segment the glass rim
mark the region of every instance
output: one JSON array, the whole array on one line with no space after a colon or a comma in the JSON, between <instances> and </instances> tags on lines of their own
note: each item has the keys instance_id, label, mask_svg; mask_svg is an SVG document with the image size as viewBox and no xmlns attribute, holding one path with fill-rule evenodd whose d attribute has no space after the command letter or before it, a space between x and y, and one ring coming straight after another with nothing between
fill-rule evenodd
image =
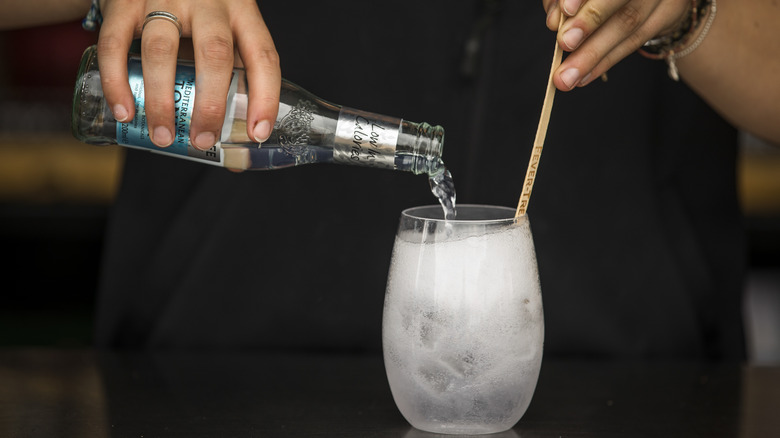
<instances>
[{"instance_id":1,"label":"glass rim","mask_svg":"<svg viewBox=\"0 0 780 438\"><path fill-rule=\"evenodd\" d=\"M508 216L504 218L482 219L464 219L456 217L455 219L444 219L441 205L434 204L425 205L406 208L401 212L401 216L411 219L434 222L461 223L471 223L496 224L514 222L515 220L516 209L504 206L484 204L458 204L455 209L459 212L465 209L487 209L497 211L505 211ZM415 210L432 210L436 212L441 212L441 218L428 215L418 214L414 214ZM527 217L524 214L523 218Z\"/></svg>"}]
</instances>

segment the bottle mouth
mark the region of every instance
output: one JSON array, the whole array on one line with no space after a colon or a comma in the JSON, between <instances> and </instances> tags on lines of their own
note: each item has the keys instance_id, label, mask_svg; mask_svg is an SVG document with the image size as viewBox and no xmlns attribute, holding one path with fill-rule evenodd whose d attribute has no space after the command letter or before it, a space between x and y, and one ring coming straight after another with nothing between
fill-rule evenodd
<instances>
[{"instance_id":1,"label":"bottle mouth","mask_svg":"<svg viewBox=\"0 0 780 438\"><path fill-rule=\"evenodd\" d=\"M429 155L441 158L443 152L444 136L445 132L443 127L439 125L431 125L427 123L420 124L421 135L428 140L429 146L427 149Z\"/></svg>"},{"instance_id":2,"label":"bottle mouth","mask_svg":"<svg viewBox=\"0 0 780 438\"><path fill-rule=\"evenodd\" d=\"M423 122L418 125L418 133L417 137L418 143L418 154L425 159L417 161L418 167L412 171L417 174L424 173L433 175L444 171L444 165L442 159L445 132L443 127L439 125L433 125Z\"/></svg>"}]
</instances>

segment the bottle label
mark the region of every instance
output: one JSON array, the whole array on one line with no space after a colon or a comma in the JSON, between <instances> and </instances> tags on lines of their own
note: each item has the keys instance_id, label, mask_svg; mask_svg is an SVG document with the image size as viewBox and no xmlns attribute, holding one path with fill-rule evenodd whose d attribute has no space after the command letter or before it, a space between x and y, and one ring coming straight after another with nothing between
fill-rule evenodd
<instances>
[{"instance_id":1,"label":"bottle label","mask_svg":"<svg viewBox=\"0 0 780 438\"><path fill-rule=\"evenodd\" d=\"M135 99L135 118L127 123L117 123L117 143L127 146L148 149L167 154L171 154L213 164L222 165L223 159L223 154L219 143L206 151L198 149L191 145L189 132L195 94L195 67L188 65L179 65L176 73L174 89L175 119L175 140L170 146L164 148L154 145L151 141L144 109L144 85L140 60L132 56L128 61L128 70L130 86Z\"/></svg>"},{"instance_id":2,"label":"bottle label","mask_svg":"<svg viewBox=\"0 0 780 438\"><path fill-rule=\"evenodd\" d=\"M342 107L337 124L333 160L338 163L390 169L395 169L395 155L401 120L396 118L366 112L350 108Z\"/></svg>"}]
</instances>

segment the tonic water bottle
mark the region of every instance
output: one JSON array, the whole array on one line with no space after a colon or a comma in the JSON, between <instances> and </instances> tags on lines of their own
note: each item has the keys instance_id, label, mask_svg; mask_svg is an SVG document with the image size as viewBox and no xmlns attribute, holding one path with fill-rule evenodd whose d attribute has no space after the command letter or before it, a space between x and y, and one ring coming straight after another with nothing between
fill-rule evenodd
<instances>
[{"instance_id":1,"label":"tonic water bottle","mask_svg":"<svg viewBox=\"0 0 780 438\"><path fill-rule=\"evenodd\" d=\"M85 51L80 64L73 100L72 131L76 138L90 144L100 145L119 144L235 169L277 169L311 163L336 163L408 171L416 174L441 175L445 170L441 159L444 131L441 126L413 122L336 105L317 97L289 81L282 80L279 112L270 138L260 145L246 135L247 83L245 71L239 68L234 69L227 101L227 111L219 143L205 152L190 145L189 129L195 94L195 68L192 62L178 61L175 84L175 139L172 145L162 148L155 145L150 140L144 112L144 88L140 55L129 55L128 68L130 85L135 97L135 118L127 123L117 122L107 105L102 90L95 45Z\"/></svg>"}]
</instances>

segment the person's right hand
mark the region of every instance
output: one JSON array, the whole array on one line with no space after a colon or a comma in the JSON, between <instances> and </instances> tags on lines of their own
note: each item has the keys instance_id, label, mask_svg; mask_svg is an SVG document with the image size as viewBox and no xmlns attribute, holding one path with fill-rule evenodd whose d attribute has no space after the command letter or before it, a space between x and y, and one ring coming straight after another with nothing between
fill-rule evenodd
<instances>
[{"instance_id":1,"label":"person's right hand","mask_svg":"<svg viewBox=\"0 0 780 438\"><path fill-rule=\"evenodd\" d=\"M104 93L117 121L128 121L134 117L134 99L129 86L127 67L127 54L133 39L141 37L141 53L145 90L145 109L151 140L158 146L168 146L174 141L174 80L180 36L175 24L163 19L156 19L143 26L146 15L154 11L163 11L175 14L182 26L182 37L192 37L196 73L195 100L190 130L191 143L202 151L210 148L218 141L225 114L227 94L236 53L247 72L249 87L249 100L247 114L247 136L259 142L265 141L270 135L278 110L281 76L278 56L273 41L254 0L203 0L195 2L186 0L100 0L103 19L98 41L98 59Z\"/></svg>"},{"instance_id":2,"label":"person's right hand","mask_svg":"<svg viewBox=\"0 0 780 438\"><path fill-rule=\"evenodd\" d=\"M584 86L608 71L613 66L638 49L647 41L653 38L670 32L679 26L691 8L691 0L543 0L544 6L547 13L547 28L558 32L558 42L565 51L571 52L562 63L554 75L554 82L557 88L566 92L578 86ZM559 30L560 15L564 15L565 21Z\"/></svg>"}]
</instances>

